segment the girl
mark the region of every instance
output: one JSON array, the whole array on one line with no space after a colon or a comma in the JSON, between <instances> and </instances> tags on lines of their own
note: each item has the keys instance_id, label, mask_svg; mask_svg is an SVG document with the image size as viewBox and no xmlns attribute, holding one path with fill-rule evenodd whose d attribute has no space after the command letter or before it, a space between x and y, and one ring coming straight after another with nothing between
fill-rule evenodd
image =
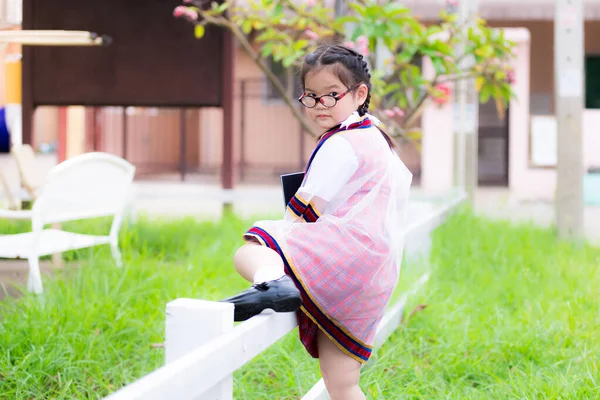
<instances>
[{"instance_id":1,"label":"girl","mask_svg":"<svg viewBox=\"0 0 600 400\"><path fill-rule=\"evenodd\" d=\"M342 45L326 45L308 55L301 70L301 80L304 92L299 101L305 106L309 119L324 132L310 158L302 185L288 205L283 220L259 221L244 235L246 242L234 255L235 267L243 277L254 283L253 287L225 301L235 303L235 320L242 321L270 308L278 312L297 311L301 341L311 356L320 359L320 368L331 399L349 400L366 398L359 387L360 366L369 359L376 331L397 281L403 248L403 230L412 175L400 160L389 137L375 126L379 122L368 113L371 84L367 64L362 55Z\"/></svg>"}]
</instances>

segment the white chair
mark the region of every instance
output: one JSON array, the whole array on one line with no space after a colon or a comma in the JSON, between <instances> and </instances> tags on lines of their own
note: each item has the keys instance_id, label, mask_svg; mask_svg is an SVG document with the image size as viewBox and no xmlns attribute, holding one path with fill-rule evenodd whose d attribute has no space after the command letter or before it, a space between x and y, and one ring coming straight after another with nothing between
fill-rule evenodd
<instances>
[{"instance_id":1,"label":"white chair","mask_svg":"<svg viewBox=\"0 0 600 400\"><path fill-rule=\"evenodd\" d=\"M0 188L2 189L2 193L7 204L5 205L8 209L13 210L17 210L21 208L21 203L14 197L9 184L1 168L0 169Z\"/></svg>"},{"instance_id":2,"label":"white chair","mask_svg":"<svg viewBox=\"0 0 600 400\"><path fill-rule=\"evenodd\" d=\"M36 199L43 184L43 181L33 148L29 144L14 145L11 150L11 153L16 163L21 184L21 188L25 190L30 197L32 201Z\"/></svg>"},{"instance_id":3,"label":"white chair","mask_svg":"<svg viewBox=\"0 0 600 400\"><path fill-rule=\"evenodd\" d=\"M35 153L30 145L25 144L13 146L11 150L12 159L14 160L19 176L19 188L18 192L13 190L6 176L0 168L0 193L2 196L4 209L15 210L21 210L23 201L34 201L40 191L43 184L43 180L40 168L37 161Z\"/></svg>"},{"instance_id":4,"label":"white chair","mask_svg":"<svg viewBox=\"0 0 600 400\"><path fill-rule=\"evenodd\" d=\"M31 211L22 211L0 210L0 218L15 219L32 219L32 231L27 233L6 235L0 235L0 258L15 258L28 259L29 265L28 290L37 293L44 292L39 266L39 258L47 255L105 244L110 245L113 256L118 266L122 265L118 242L118 237L135 172L135 166L120 157L104 153L86 153L65 161L51 169L40 193L34 203ZM103 236L73 233L55 229L45 229L44 225L98 217L113 217L111 228L108 235Z\"/></svg>"}]
</instances>

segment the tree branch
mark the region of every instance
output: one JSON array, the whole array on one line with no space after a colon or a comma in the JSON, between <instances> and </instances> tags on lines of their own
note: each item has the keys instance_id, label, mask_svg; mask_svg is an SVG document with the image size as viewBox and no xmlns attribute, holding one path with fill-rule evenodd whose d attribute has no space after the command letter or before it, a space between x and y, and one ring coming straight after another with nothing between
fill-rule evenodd
<instances>
[{"instance_id":1,"label":"tree branch","mask_svg":"<svg viewBox=\"0 0 600 400\"><path fill-rule=\"evenodd\" d=\"M324 21L312 15L306 13L302 10L297 7L291 0L286 0L282 2L290 9L290 10L298 15L298 16L310 19L314 23L318 26L325 29L332 29L330 21Z\"/></svg>"},{"instance_id":2,"label":"tree branch","mask_svg":"<svg viewBox=\"0 0 600 400\"><path fill-rule=\"evenodd\" d=\"M230 21L224 17L220 18L216 18L210 15L203 13L203 16L209 23L229 29L234 35L249 56L259 67L273 85L277 91L282 97L284 101L301 124L303 129L310 133L313 137L317 136L312 127L307 122L296 106L288 96L288 93L274 73L265 65L259 53L256 52L248 41L244 33L239 30L235 23Z\"/></svg>"},{"instance_id":3,"label":"tree branch","mask_svg":"<svg viewBox=\"0 0 600 400\"><path fill-rule=\"evenodd\" d=\"M472 78L478 76L479 74L475 72L471 71L466 71L468 72L464 72L452 75L447 75L440 78L436 83L441 83L458 81L459 80Z\"/></svg>"},{"instance_id":4,"label":"tree branch","mask_svg":"<svg viewBox=\"0 0 600 400\"><path fill-rule=\"evenodd\" d=\"M421 114L426 100L429 96L428 92L424 92L419 99L414 107L410 111L407 115L402 126L404 130L410 126Z\"/></svg>"}]
</instances>

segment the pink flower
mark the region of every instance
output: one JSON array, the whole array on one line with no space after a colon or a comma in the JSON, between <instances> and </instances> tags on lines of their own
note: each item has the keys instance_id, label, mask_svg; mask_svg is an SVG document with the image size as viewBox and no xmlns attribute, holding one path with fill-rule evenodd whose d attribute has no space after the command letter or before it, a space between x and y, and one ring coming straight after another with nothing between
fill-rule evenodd
<instances>
[{"instance_id":1,"label":"pink flower","mask_svg":"<svg viewBox=\"0 0 600 400\"><path fill-rule=\"evenodd\" d=\"M433 99L437 104L441 105L445 104L450 100L451 90L450 86L448 84L444 83L442 84L438 84L434 87L438 92L442 92L442 94L437 94L437 93L433 95Z\"/></svg>"},{"instance_id":2,"label":"pink flower","mask_svg":"<svg viewBox=\"0 0 600 400\"><path fill-rule=\"evenodd\" d=\"M309 39L316 40L319 38L318 34L311 30L312 29L307 28L304 33Z\"/></svg>"},{"instance_id":3,"label":"pink flower","mask_svg":"<svg viewBox=\"0 0 600 400\"><path fill-rule=\"evenodd\" d=\"M192 3L192 0L183 0L184 5L185 4L190 3Z\"/></svg>"},{"instance_id":4,"label":"pink flower","mask_svg":"<svg viewBox=\"0 0 600 400\"><path fill-rule=\"evenodd\" d=\"M355 43L351 41L348 41L343 43L344 45L345 46L351 49L354 49L355 47Z\"/></svg>"},{"instance_id":5,"label":"pink flower","mask_svg":"<svg viewBox=\"0 0 600 400\"><path fill-rule=\"evenodd\" d=\"M368 47L369 43L369 39L364 35L360 35L356 40L358 47Z\"/></svg>"},{"instance_id":6,"label":"pink flower","mask_svg":"<svg viewBox=\"0 0 600 400\"><path fill-rule=\"evenodd\" d=\"M360 53L365 57L369 55L369 39L364 35L360 35L356 40L357 49L359 53Z\"/></svg>"},{"instance_id":7,"label":"pink flower","mask_svg":"<svg viewBox=\"0 0 600 400\"><path fill-rule=\"evenodd\" d=\"M384 109L384 112L388 117L393 118L395 114L395 112L394 111L390 109L386 109L385 111Z\"/></svg>"},{"instance_id":8,"label":"pink flower","mask_svg":"<svg viewBox=\"0 0 600 400\"><path fill-rule=\"evenodd\" d=\"M400 109L400 108L396 106L396 107L393 108L393 111L397 116L402 117L405 115L404 111Z\"/></svg>"},{"instance_id":9,"label":"pink flower","mask_svg":"<svg viewBox=\"0 0 600 400\"><path fill-rule=\"evenodd\" d=\"M185 14L189 19L193 20L197 20L199 15L197 11L191 9L187 9Z\"/></svg>"},{"instance_id":10,"label":"pink flower","mask_svg":"<svg viewBox=\"0 0 600 400\"><path fill-rule=\"evenodd\" d=\"M436 89L440 91L444 92L444 94L450 94L451 90L449 84L445 83L441 83L436 85Z\"/></svg>"},{"instance_id":11,"label":"pink flower","mask_svg":"<svg viewBox=\"0 0 600 400\"><path fill-rule=\"evenodd\" d=\"M506 77L508 83L512 85L516 83L516 80L514 71L511 70L507 72Z\"/></svg>"},{"instance_id":12,"label":"pink flower","mask_svg":"<svg viewBox=\"0 0 600 400\"><path fill-rule=\"evenodd\" d=\"M174 9L173 14L176 17L180 17L186 14L187 10L187 7L183 6L179 6Z\"/></svg>"},{"instance_id":13,"label":"pink flower","mask_svg":"<svg viewBox=\"0 0 600 400\"><path fill-rule=\"evenodd\" d=\"M306 5L309 7L311 7L315 5L316 4L316 0L306 0Z\"/></svg>"}]
</instances>

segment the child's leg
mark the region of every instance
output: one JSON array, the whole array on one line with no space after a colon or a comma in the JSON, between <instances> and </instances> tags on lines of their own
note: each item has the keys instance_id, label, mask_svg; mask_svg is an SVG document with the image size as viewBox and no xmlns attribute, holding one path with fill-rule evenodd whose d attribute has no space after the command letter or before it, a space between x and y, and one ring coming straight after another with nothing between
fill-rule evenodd
<instances>
[{"instance_id":1,"label":"child's leg","mask_svg":"<svg viewBox=\"0 0 600 400\"><path fill-rule=\"evenodd\" d=\"M234 257L234 264L239 274L249 281L254 283L251 288L239 294L220 301L234 303L234 321L243 321L256 315L267 309L271 309L277 312L294 312L301 306L301 294L290 277L285 274L283 262L278 253L257 243L250 242L239 248Z\"/></svg>"},{"instance_id":2,"label":"child's leg","mask_svg":"<svg viewBox=\"0 0 600 400\"><path fill-rule=\"evenodd\" d=\"M366 398L359 386L360 370L361 364L357 361L346 354L320 330L318 332L318 348L321 372L328 392L331 400L362 400Z\"/></svg>"},{"instance_id":3,"label":"child's leg","mask_svg":"<svg viewBox=\"0 0 600 400\"><path fill-rule=\"evenodd\" d=\"M285 275L283 262L278 253L269 248L253 242L249 242L238 249L234 256L234 264L236 269L240 275L250 282L258 283L278 279Z\"/></svg>"}]
</instances>

